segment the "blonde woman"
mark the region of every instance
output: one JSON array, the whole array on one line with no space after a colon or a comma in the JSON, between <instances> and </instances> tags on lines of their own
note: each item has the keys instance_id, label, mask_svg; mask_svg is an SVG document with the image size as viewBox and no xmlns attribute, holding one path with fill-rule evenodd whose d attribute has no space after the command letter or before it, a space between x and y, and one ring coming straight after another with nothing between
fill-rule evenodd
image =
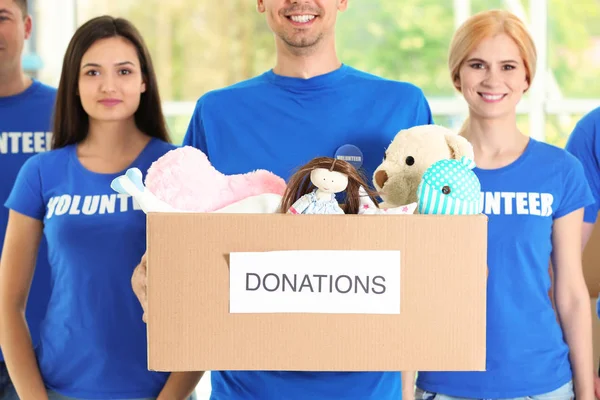
<instances>
[{"instance_id":1,"label":"blonde woman","mask_svg":"<svg viewBox=\"0 0 600 400\"><path fill-rule=\"evenodd\" d=\"M490 399L571 399L576 395L578 399L594 400L590 304L582 272L581 249L583 214L584 207L594 202L580 162L564 150L529 137L521 132L516 123L516 106L532 83L535 74L536 50L532 39L521 21L509 12L494 10L474 15L459 28L453 38L449 54L449 67L455 87L464 97L469 107L469 116L460 133L473 144L477 167L475 171L481 181L484 203L484 213L489 215L487 317L487 363L485 372L419 372L415 398L431 400L465 398ZM550 261L553 266L556 314L549 296L551 285L548 269Z\"/></svg>"}]
</instances>

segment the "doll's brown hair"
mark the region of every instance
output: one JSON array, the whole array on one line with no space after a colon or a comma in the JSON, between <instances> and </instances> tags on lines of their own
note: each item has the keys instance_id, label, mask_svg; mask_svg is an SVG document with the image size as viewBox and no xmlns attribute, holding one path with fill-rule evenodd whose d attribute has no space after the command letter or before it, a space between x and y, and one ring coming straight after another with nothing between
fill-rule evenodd
<instances>
[{"instance_id":1,"label":"doll's brown hair","mask_svg":"<svg viewBox=\"0 0 600 400\"><path fill-rule=\"evenodd\" d=\"M361 185L376 206L378 203L375 192L370 188L362 174L351 164L345 161L328 157L317 157L297 170L290 178L285 192L282 199L279 213L286 213L296 200L315 189L310 179L310 174L314 169L321 168L342 173L348 176L348 185L345 191L346 193L345 200L342 206L346 214L357 214L359 209L360 199L359 192Z\"/></svg>"}]
</instances>

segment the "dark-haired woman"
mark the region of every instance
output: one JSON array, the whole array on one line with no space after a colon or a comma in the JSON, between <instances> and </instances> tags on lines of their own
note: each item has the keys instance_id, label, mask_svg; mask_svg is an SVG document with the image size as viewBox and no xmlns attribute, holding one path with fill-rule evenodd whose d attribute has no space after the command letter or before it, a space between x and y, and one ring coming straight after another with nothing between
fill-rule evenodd
<instances>
[{"instance_id":1,"label":"dark-haired woman","mask_svg":"<svg viewBox=\"0 0 600 400\"><path fill-rule=\"evenodd\" d=\"M52 150L31 158L22 168L6 204L10 212L0 271L0 336L8 370L20 399L185 399L191 394L200 377L199 373L158 373L147 370L146 336L141 307L131 290L130 279L133 269L145 251L145 215L130 198L115 194L110 187L111 180L134 166L145 173L153 161L175 147L171 144L162 112L156 79L150 56L140 34L128 21L104 16L96 18L81 26L74 35L66 51L56 102ZM36 251L42 233L47 238L52 278L52 292L46 318L41 329L41 342L35 354L23 314L34 268Z\"/></svg>"}]
</instances>

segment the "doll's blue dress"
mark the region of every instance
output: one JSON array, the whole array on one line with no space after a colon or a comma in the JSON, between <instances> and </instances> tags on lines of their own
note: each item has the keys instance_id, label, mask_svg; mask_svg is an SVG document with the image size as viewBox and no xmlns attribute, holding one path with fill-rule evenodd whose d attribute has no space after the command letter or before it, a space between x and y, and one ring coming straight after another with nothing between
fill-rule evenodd
<instances>
[{"instance_id":1,"label":"doll's blue dress","mask_svg":"<svg viewBox=\"0 0 600 400\"><path fill-rule=\"evenodd\" d=\"M344 214L344 212L339 205L334 194L332 194L330 199L323 200L318 198L316 194L316 188L310 193L304 195L295 202L290 208L287 213L292 214Z\"/></svg>"}]
</instances>

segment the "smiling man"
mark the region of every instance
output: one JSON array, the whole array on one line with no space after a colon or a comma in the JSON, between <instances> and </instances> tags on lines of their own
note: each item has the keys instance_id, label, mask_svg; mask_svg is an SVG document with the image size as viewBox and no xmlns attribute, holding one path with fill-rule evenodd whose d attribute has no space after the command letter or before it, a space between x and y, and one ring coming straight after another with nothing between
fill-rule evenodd
<instances>
[{"instance_id":1,"label":"smiling man","mask_svg":"<svg viewBox=\"0 0 600 400\"><path fill-rule=\"evenodd\" d=\"M0 249L2 248L8 216L8 211L4 206L18 172L27 159L36 153L48 150L50 146L51 135L49 131L51 126L51 117L56 91L40 82L29 77L23 72L21 59L25 40L30 37L32 29L32 20L28 13L26 0L0 0L0 187ZM46 243L42 240L37 260L36 272L29 296L26 317L34 346L38 344L39 325L45 313L50 287L50 277L46 251ZM17 399L11 384L2 353L0 355L0 400Z\"/></svg>"},{"instance_id":2,"label":"smiling man","mask_svg":"<svg viewBox=\"0 0 600 400\"><path fill-rule=\"evenodd\" d=\"M398 131L414 126L432 123L430 108L421 90L412 84L388 80L360 71L342 63L337 56L335 41L336 16L348 7L349 0L257 0L258 12L265 14L268 25L274 33L277 56L275 67L256 77L203 95L198 101L183 144L193 146L206 153L215 168L226 174L238 174L262 168L272 171L287 180L295 170L315 157L324 156L348 159L370 177L382 159L385 149ZM213 371L211 400L229 399L292 400L360 399L397 400L402 396L401 372L295 372L265 371ZM145 309L145 265L143 261L136 269L132 278L133 288ZM405 373L404 378L407 398L413 398L413 373Z\"/></svg>"}]
</instances>

